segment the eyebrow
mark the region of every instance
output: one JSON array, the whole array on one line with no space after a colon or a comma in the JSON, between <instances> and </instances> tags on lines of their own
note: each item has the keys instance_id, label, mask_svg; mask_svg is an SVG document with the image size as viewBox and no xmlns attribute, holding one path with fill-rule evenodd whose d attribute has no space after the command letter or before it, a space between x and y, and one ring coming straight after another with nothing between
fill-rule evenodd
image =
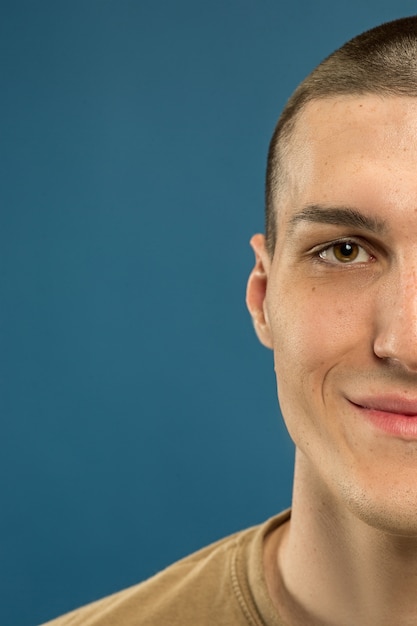
<instances>
[{"instance_id":1,"label":"eyebrow","mask_svg":"<svg viewBox=\"0 0 417 626\"><path fill-rule=\"evenodd\" d=\"M380 234L387 230L385 221L373 216L366 215L354 208L350 207L336 207L313 204L305 207L294 215L292 217L289 224L291 233L293 232L297 224L304 221L309 222L352 227L370 231L376 234Z\"/></svg>"}]
</instances>

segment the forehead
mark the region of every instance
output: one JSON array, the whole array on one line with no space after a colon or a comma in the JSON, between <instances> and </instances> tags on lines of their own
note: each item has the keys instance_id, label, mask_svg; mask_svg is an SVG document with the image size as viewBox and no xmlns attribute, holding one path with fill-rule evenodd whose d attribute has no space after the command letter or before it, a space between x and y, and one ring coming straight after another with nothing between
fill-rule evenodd
<instances>
[{"instance_id":1,"label":"forehead","mask_svg":"<svg viewBox=\"0 0 417 626\"><path fill-rule=\"evenodd\" d=\"M417 98L407 97L383 97L375 95L341 97L318 100L308 103L297 119L289 144L285 165L288 193L284 194L284 211L279 210L282 215L305 204L324 203L364 204L377 205L381 196L387 201L398 201L402 195L414 193L417 204Z\"/></svg>"}]
</instances>

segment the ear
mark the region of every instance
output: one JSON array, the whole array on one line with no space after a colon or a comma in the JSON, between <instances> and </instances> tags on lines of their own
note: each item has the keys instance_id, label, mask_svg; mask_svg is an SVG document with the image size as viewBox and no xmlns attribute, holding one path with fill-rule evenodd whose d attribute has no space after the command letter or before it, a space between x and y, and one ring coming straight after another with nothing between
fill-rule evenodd
<instances>
[{"instance_id":1,"label":"ear","mask_svg":"<svg viewBox=\"0 0 417 626\"><path fill-rule=\"evenodd\" d=\"M269 254L266 249L265 239L264 235L258 234L253 236L250 242L255 254L255 265L249 276L246 295L246 304L251 315L255 330L261 343L267 347L272 349L272 340L265 300L268 279L271 261Z\"/></svg>"}]
</instances>

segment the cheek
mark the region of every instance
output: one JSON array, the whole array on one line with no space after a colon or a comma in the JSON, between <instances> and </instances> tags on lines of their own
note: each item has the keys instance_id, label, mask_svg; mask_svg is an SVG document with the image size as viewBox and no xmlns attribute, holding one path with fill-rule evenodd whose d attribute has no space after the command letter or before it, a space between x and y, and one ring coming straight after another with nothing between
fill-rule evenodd
<instances>
[{"instance_id":1,"label":"cheek","mask_svg":"<svg viewBox=\"0 0 417 626\"><path fill-rule=\"evenodd\" d=\"M357 305L331 294L325 294L323 289L309 289L309 297L303 297L304 290L297 295L294 289L291 296L283 299L270 308L270 321L273 343L275 367L281 407L283 412L301 404L306 408L316 397L320 399L324 393L324 388L327 375L334 368L355 357L362 359L369 342L369 331L366 327L364 316L369 319L369 311L365 314L362 303Z\"/></svg>"},{"instance_id":2,"label":"cheek","mask_svg":"<svg viewBox=\"0 0 417 626\"><path fill-rule=\"evenodd\" d=\"M323 396L323 389L328 371L334 361L334 352L327 344L329 338L328 333L325 346L322 337L320 319L314 323L310 320L303 320L298 316L292 316L290 333L284 323L274 338L274 359L279 405L289 434L295 445L309 457L317 448L317 443L326 438L322 416L324 411Z\"/></svg>"},{"instance_id":3,"label":"cheek","mask_svg":"<svg viewBox=\"0 0 417 626\"><path fill-rule=\"evenodd\" d=\"M273 345L278 367L281 362L284 368L290 363L297 367L309 367L329 358L340 350L344 351L344 344L354 338L356 332L355 313L354 308L342 302L337 303L334 298L308 297L301 297L284 300L273 307L270 313L270 321Z\"/></svg>"}]
</instances>

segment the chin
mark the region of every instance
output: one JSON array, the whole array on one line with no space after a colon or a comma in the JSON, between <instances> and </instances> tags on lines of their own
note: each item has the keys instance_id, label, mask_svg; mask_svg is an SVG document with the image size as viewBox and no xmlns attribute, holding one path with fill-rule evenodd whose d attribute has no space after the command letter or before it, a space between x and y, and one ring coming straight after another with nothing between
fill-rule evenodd
<instances>
[{"instance_id":1,"label":"chin","mask_svg":"<svg viewBox=\"0 0 417 626\"><path fill-rule=\"evenodd\" d=\"M413 485L413 489L399 488L397 488L394 494L388 490L381 494L370 493L366 492L358 493L358 491L349 493L345 489L344 499L351 514L371 528L388 534L409 537L414 537L417 541L417 488Z\"/></svg>"}]
</instances>

